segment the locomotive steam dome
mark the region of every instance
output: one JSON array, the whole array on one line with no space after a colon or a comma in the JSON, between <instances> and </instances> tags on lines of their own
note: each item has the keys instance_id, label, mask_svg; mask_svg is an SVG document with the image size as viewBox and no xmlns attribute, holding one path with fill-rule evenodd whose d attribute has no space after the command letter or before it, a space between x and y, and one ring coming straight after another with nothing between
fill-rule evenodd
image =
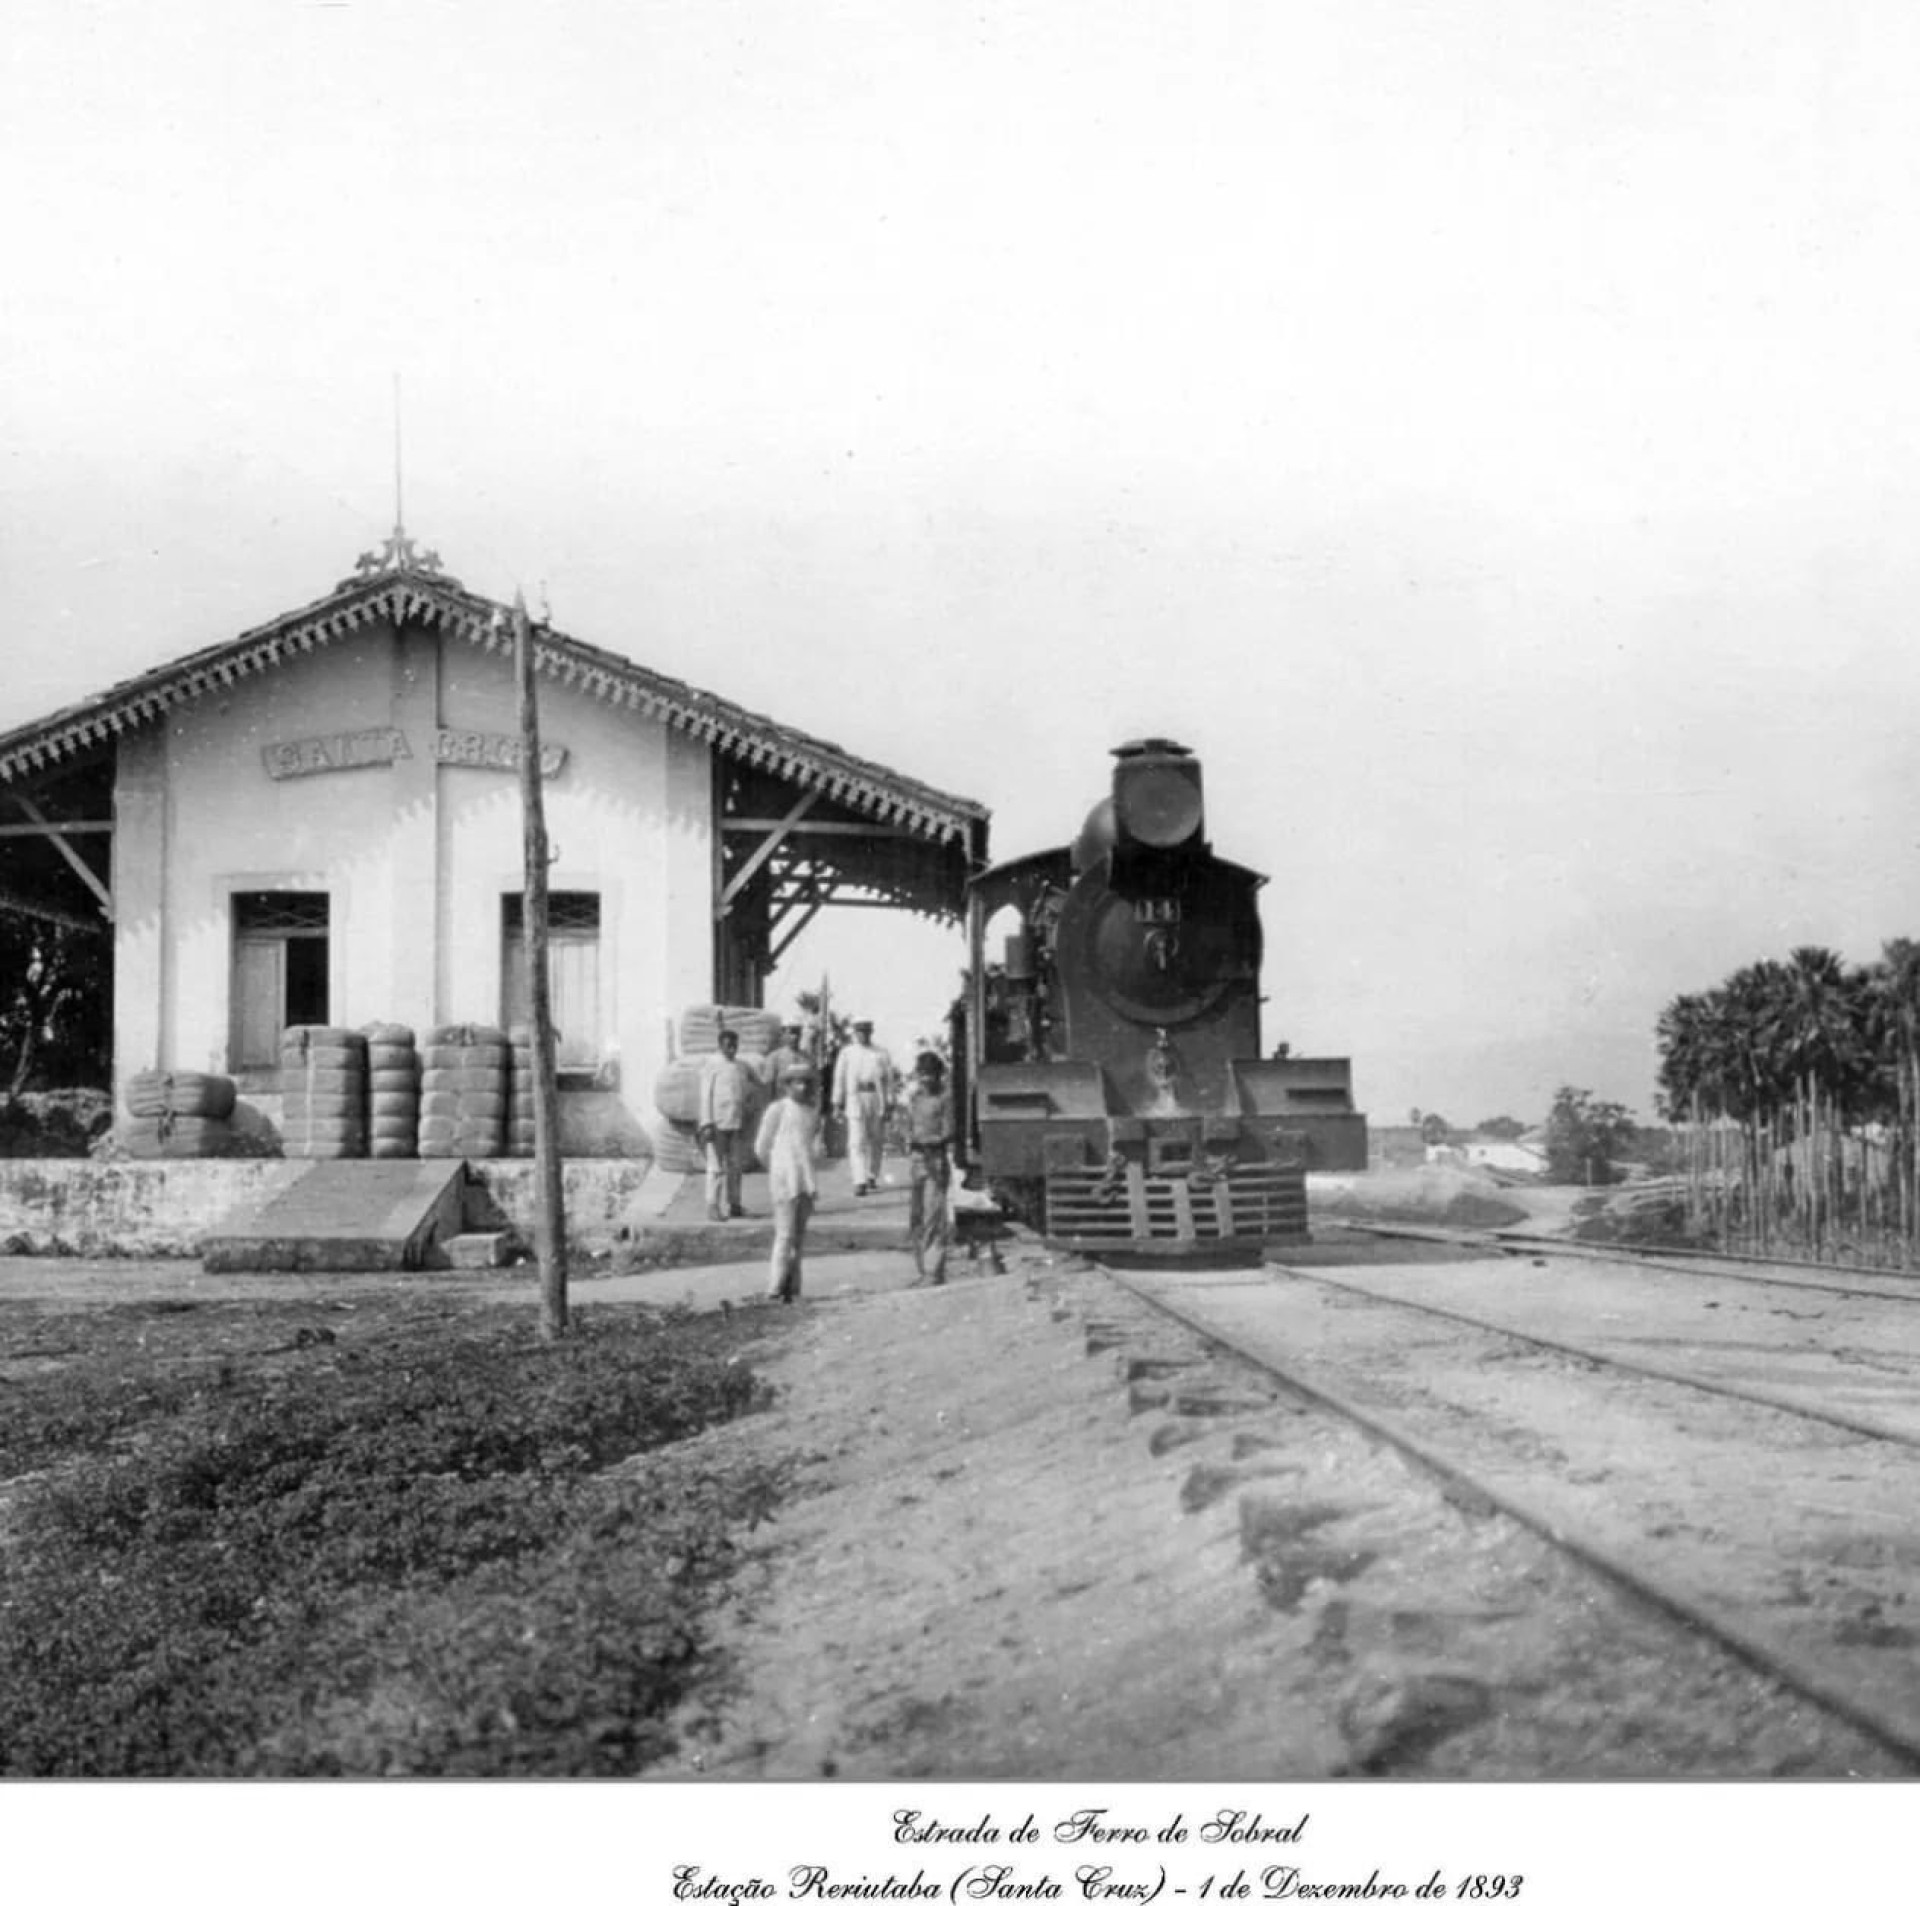
<instances>
[{"instance_id":1,"label":"locomotive steam dome","mask_svg":"<svg viewBox=\"0 0 1920 1906\"><path fill-rule=\"evenodd\" d=\"M1204 814L1200 763L1187 748L1167 739L1149 738L1116 747L1112 803L1117 840L1162 851L1184 846L1202 847Z\"/></svg>"},{"instance_id":2,"label":"locomotive steam dome","mask_svg":"<svg viewBox=\"0 0 1920 1906\"><path fill-rule=\"evenodd\" d=\"M1070 852L1070 866L1075 877L1087 872L1111 853L1117 836L1114 803L1110 796L1093 806Z\"/></svg>"}]
</instances>

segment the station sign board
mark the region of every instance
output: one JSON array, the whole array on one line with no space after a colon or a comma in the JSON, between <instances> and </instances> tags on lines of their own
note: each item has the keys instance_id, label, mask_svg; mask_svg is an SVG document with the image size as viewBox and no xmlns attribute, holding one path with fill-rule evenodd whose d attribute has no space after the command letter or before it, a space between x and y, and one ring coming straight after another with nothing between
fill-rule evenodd
<instances>
[{"instance_id":1,"label":"station sign board","mask_svg":"<svg viewBox=\"0 0 1920 1906\"><path fill-rule=\"evenodd\" d=\"M415 752L404 730L394 727L372 728L273 742L262 748L262 758L268 777L278 780L371 767L390 767L396 760L413 758ZM519 737L438 726L433 732L429 753L439 765L518 773L522 746ZM564 765L568 751L564 746L548 745L541 748L540 770L544 779L556 776Z\"/></svg>"}]
</instances>

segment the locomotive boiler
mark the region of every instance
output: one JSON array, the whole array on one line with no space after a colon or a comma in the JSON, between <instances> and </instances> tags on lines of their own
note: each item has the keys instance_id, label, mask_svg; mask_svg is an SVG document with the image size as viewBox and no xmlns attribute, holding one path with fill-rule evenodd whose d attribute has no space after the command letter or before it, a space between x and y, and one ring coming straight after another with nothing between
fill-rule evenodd
<instances>
[{"instance_id":1,"label":"locomotive boiler","mask_svg":"<svg viewBox=\"0 0 1920 1906\"><path fill-rule=\"evenodd\" d=\"M961 1018L969 1161L1015 1214L1063 1247L1104 1255L1233 1256L1306 1234L1306 1173L1366 1167L1366 1119L1354 1110L1348 1059L1262 1056L1261 929L1255 897L1265 878L1216 856L1207 842L1200 761L1184 746L1151 738L1116 748L1111 794L1094 808L1075 843L989 868L969 883L969 985ZM988 927L1011 912L1014 929L990 952Z\"/></svg>"}]
</instances>

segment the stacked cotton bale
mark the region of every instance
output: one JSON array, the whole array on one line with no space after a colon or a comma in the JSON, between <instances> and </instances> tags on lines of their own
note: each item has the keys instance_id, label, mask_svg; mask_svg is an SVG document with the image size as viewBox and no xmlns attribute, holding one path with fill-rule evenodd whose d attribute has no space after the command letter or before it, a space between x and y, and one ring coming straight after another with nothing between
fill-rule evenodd
<instances>
[{"instance_id":1,"label":"stacked cotton bale","mask_svg":"<svg viewBox=\"0 0 1920 1906\"><path fill-rule=\"evenodd\" d=\"M420 1066L415 1034L408 1026L384 1022L364 1028L367 1041L367 1074L368 1154L375 1159L404 1159L417 1155L420 1114Z\"/></svg>"},{"instance_id":2,"label":"stacked cotton bale","mask_svg":"<svg viewBox=\"0 0 1920 1906\"><path fill-rule=\"evenodd\" d=\"M496 1158L505 1152L510 1059L507 1035L496 1028L459 1023L430 1029L423 1053L418 1150L421 1158Z\"/></svg>"},{"instance_id":3,"label":"stacked cotton bale","mask_svg":"<svg viewBox=\"0 0 1920 1906\"><path fill-rule=\"evenodd\" d=\"M367 1039L361 1032L345 1027L296 1024L282 1034L279 1047L283 1147L289 1157L336 1159L365 1157L367 1150Z\"/></svg>"},{"instance_id":4,"label":"stacked cotton bale","mask_svg":"<svg viewBox=\"0 0 1920 1906\"><path fill-rule=\"evenodd\" d=\"M531 1157L535 1150L535 1128L532 1026L525 1024L516 1024L508 1028L509 1056L509 1097L507 1109L506 1142L507 1156Z\"/></svg>"},{"instance_id":5,"label":"stacked cotton bale","mask_svg":"<svg viewBox=\"0 0 1920 1906\"><path fill-rule=\"evenodd\" d=\"M135 1074L127 1087L127 1115L115 1135L126 1155L138 1159L216 1157L229 1149L232 1137L231 1115L237 1100L233 1079L217 1074L148 1070Z\"/></svg>"},{"instance_id":6,"label":"stacked cotton bale","mask_svg":"<svg viewBox=\"0 0 1920 1906\"><path fill-rule=\"evenodd\" d=\"M707 1004L686 1007L681 1016L677 1051L682 1058L697 1057L717 1052L721 1030L732 1031L737 1035L739 1056L751 1062L766 1060L781 1042L781 1015L764 1009L733 1005Z\"/></svg>"},{"instance_id":7,"label":"stacked cotton bale","mask_svg":"<svg viewBox=\"0 0 1920 1906\"><path fill-rule=\"evenodd\" d=\"M654 1092L655 1105L664 1122L653 1143L654 1164L659 1170L693 1174L704 1169L704 1154L696 1135L699 1107L699 1081L706 1064L706 1058L682 1058L670 1062L657 1077Z\"/></svg>"},{"instance_id":8,"label":"stacked cotton bale","mask_svg":"<svg viewBox=\"0 0 1920 1906\"><path fill-rule=\"evenodd\" d=\"M738 1037L738 1056L745 1060L762 1088L748 1097L748 1140L766 1103L765 1084L768 1060L781 1041L780 1015L753 1007L705 1004L685 1008L679 1021L678 1056L656 1078L654 1100L663 1123L654 1140L654 1163L659 1169L687 1173L705 1170L705 1156L697 1137L700 1105L699 1081L709 1059L719 1050L719 1033L728 1029ZM749 1149L743 1161L748 1171L759 1168Z\"/></svg>"}]
</instances>

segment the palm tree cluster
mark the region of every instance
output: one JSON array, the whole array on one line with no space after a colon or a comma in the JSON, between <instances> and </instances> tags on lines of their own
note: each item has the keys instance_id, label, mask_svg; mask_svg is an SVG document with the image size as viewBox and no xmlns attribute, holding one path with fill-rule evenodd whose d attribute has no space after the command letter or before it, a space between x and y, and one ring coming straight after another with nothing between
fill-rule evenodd
<instances>
[{"instance_id":1,"label":"palm tree cluster","mask_svg":"<svg viewBox=\"0 0 1920 1906\"><path fill-rule=\"evenodd\" d=\"M1912 1263L1920 1251L1920 942L1896 938L1869 964L1850 968L1831 950L1809 946L1741 968L1711 992L1678 996L1658 1019L1660 1107L1685 1140L1690 1228L1728 1248Z\"/></svg>"}]
</instances>

